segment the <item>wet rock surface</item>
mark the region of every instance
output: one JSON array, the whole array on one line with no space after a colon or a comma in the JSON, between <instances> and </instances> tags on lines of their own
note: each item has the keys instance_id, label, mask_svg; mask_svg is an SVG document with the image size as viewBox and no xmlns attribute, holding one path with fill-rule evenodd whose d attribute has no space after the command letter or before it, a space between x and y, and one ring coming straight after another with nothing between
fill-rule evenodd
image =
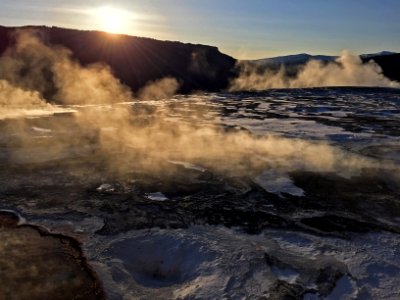
<instances>
[{"instance_id":1,"label":"wet rock surface","mask_svg":"<svg viewBox=\"0 0 400 300\"><path fill-rule=\"evenodd\" d=\"M398 182L395 175L399 169L400 94L396 91L381 89L312 89L251 94L205 95L193 99L185 97L157 104L161 107L173 107L179 121L194 117L187 111L198 102L203 106L200 115L203 122L221 122L226 131L250 132L255 136L267 134L318 141L325 141L347 151L380 161L385 167L365 168L358 174L347 177L337 173L292 168L288 173L270 173L260 179L282 178L271 182L280 186L276 189L255 179L269 167L268 162L249 171L230 173L212 169L213 161L207 166L191 161L163 161L159 173L141 169L134 158L122 150L115 151L115 160L125 159L129 168L122 174L112 170L95 143L89 145L71 144L67 132L53 130L51 134L58 134L57 141L64 141L68 146L55 153L45 151L53 144L48 131L31 131L32 126L49 129L60 121L75 124L71 115L65 115L27 120L18 127L30 137L22 143L13 133L15 120L1 121L0 158L0 208L19 212L29 223L48 228L51 233L61 233L74 239L44 234L33 227L17 226L18 221L13 214L1 214L0 219L2 239L10 241L0 252L12 254L3 262L13 275L0 279L11 289L1 288L0 292L9 298L15 288L22 294L30 290L36 291L38 296L47 295L96 299L103 296L74 241L81 241L84 256L101 279L108 298L119 299L124 295L146 299L172 299L212 299L224 297L255 299L333 299L338 295L346 299L375 299L382 294L387 299L397 299L388 291L400 281L395 274L400 268L396 262L387 262L387 257L398 258L400 223L400 198ZM372 236L390 251L382 253L373 247ZM36 273L55 275L43 279L49 285L41 285ZM26 255L21 249L32 249L37 258ZM250 165L258 157L245 157ZM352 260L363 265L359 268L351 264ZM205 106L203 96L211 101Z\"/></svg>"},{"instance_id":2,"label":"wet rock surface","mask_svg":"<svg viewBox=\"0 0 400 300\"><path fill-rule=\"evenodd\" d=\"M291 174L295 184L306 192L305 196L299 197L284 193L284 198L266 191L252 182L251 178L223 178L219 177L191 182L171 179L164 183L161 178L150 179L137 174L128 182L121 181L110 185L108 190L98 189L105 184L96 180L83 184L77 179L59 171L62 162L58 162L56 169L37 170L33 168L28 172L36 175L21 176L21 182L14 188L2 189L0 202L4 208L15 208L27 214L36 214L53 216L79 213L84 216L95 216L104 219L104 226L96 233L104 235L113 235L134 229L155 228L187 228L193 225L211 224L232 227L239 226L249 233L260 233L263 229L276 228L300 230L323 234L342 236L349 232L367 232L381 230L399 232L400 228L397 219L400 212L400 205L398 193L392 190L375 175L365 174L355 178L347 179L331 174L319 174L307 172L298 172ZM147 198L150 192L159 192L166 196L168 200L158 201ZM3 180L10 176L3 171ZM184 178L189 178L189 174L183 174Z\"/></svg>"}]
</instances>

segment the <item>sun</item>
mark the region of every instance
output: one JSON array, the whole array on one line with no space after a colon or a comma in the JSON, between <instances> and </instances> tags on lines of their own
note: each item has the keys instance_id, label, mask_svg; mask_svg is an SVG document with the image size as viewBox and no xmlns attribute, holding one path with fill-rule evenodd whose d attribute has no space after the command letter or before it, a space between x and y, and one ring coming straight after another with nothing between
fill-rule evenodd
<instances>
[{"instance_id":1,"label":"sun","mask_svg":"<svg viewBox=\"0 0 400 300\"><path fill-rule=\"evenodd\" d=\"M129 24L132 20L132 15L129 13L119 9L112 7L108 6L104 6L96 9L93 13L96 19L99 29L105 31L109 33L123 33L128 30Z\"/></svg>"}]
</instances>

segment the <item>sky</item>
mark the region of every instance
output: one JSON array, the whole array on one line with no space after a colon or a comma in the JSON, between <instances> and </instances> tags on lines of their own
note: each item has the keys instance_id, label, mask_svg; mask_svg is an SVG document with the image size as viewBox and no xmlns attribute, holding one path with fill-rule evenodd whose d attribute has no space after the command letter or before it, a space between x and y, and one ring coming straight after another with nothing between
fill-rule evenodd
<instances>
[{"instance_id":1,"label":"sky","mask_svg":"<svg viewBox=\"0 0 400 300\"><path fill-rule=\"evenodd\" d=\"M0 24L5 26L38 25L56 26L80 29L103 30L138 36L142 36L165 40L171 40L217 46L221 51L239 59L254 59L300 53L336 55L345 49L357 54L378 52L384 50L400 52L400 0L215 0L122 0L118 1L72 0L68 1L52 0L0 0Z\"/></svg>"}]
</instances>

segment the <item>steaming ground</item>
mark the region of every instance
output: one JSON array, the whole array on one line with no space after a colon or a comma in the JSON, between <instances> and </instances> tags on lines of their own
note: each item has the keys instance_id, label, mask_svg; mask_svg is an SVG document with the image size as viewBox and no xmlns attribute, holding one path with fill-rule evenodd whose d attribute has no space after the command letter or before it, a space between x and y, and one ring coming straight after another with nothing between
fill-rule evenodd
<instances>
[{"instance_id":1,"label":"steaming ground","mask_svg":"<svg viewBox=\"0 0 400 300\"><path fill-rule=\"evenodd\" d=\"M373 162L342 151L321 143L317 144L302 140L291 140L271 136L256 138L243 131L227 132L222 125L193 122L193 118L179 123L171 121L167 115L175 113L173 108L161 110L156 107L152 112L118 104L134 100L134 95L112 75L111 71L107 66L96 64L83 67L71 58L71 54L66 49L46 45L32 32L21 31L16 33L16 45L8 50L0 60L2 84L2 108L5 116L27 115L26 111L47 113L56 109L54 103L59 103L65 106L76 105L96 105L76 112L74 125L79 127L79 134L73 134L70 141L60 141L50 148L56 152L65 153L64 147L70 143L89 144L93 142L97 143L110 168L122 176L132 167L125 162L128 155L132 160L137 155L141 155L141 159L136 164L136 168L161 172L164 161L173 160L188 161L205 166L221 173L241 174L258 172L265 167L265 162L251 157L259 157L269 161L271 167L278 167L288 172L296 165L303 164L305 170L335 171L344 174L358 174L362 168L375 166ZM165 78L150 83L140 91L137 96L142 99L162 99L174 94L180 85L174 78ZM113 154L119 151L125 152L122 160ZM25 141L24 136L20 135L22 144L27 143L28 149L31 141ZM192 113L197 114L198 105ZM99 110L108 112L99 114Z\"/></svg>"},{"instance_id":2,"label":"steaming ground","mask_svg":"<svg viewBox=\"0 0 400 300\"><path fill-rule=\"evenodd\" d=\"M271 90L259 93L234 93L174 95L180 83L171 77L150 83L135 95L114 78L109 68L99 64L83 67L73 60L67 50L45 44L34 34L18 33L17 44L0 59L0 115L0 208L19 212L28 222L75 238L81 242L83 253L102 281L106 295L111 299L214 299L218 298L247 299L282 299L286 297L309 299L396 299L400 267L397 263L399 238L400 90L383 88L334 88ZM372 63L363 67L355 58L345 54L338 64L323 66L310 63L290 87L303 86L310 73L324 85L335 85L339 83L326 84L331 75L358 85L375 85L392 86ZM239 89L248 88L248 82L239 80ZM313 64L318 71L309 71Z\"/></svg>"}]
</instances>

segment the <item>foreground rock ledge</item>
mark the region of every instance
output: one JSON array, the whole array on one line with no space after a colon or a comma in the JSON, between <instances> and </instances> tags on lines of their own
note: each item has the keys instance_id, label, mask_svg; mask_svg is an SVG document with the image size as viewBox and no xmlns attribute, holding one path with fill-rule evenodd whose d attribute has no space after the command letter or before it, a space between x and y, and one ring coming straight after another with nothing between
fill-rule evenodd
<instances>
[{"instance_id":1,"label":"foreground rock ledge","mask_svg":"<svg viewBox=\"0 0 400 300\"><path fill-rule=\"evenodd\" d=\"M18 226L18 217L11 213L5 212L0 212L0 299L105 299L104 295L99 283L87 265L81 254L77 242L67 237L52 235L32 226Z\"/></svg>"}]
</instances>

